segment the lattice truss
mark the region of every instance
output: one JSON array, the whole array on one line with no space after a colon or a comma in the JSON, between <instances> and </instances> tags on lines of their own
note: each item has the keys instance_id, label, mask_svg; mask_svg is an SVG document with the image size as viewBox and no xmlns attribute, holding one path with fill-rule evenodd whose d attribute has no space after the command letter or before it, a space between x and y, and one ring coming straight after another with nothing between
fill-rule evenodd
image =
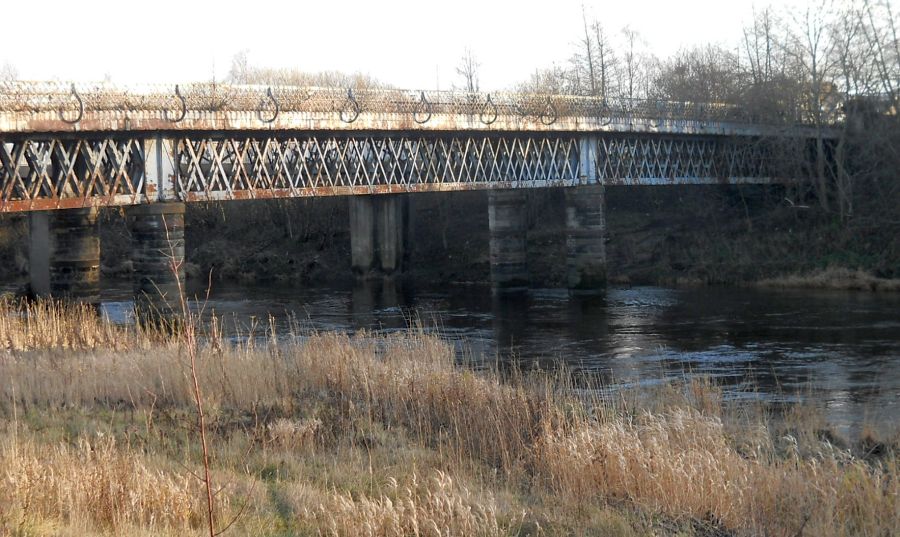
<instances>
[{"instance_id":1,"label":"lattice truss","mask_svg":"<svg viewBox=\"0 0 900 537\"><path fill-rule=\"evenodd\" d=\"M527 186L549 186L571 183L579 177L578 138L551 136L449 136L443 137L385 136L345 137L331 136L303 137L231 138L183 138L178 140L178 190L188 198L215 199L245 197L248 193L270 191L280 196L315 195L330 189L411 190L485 188L495 184L512 182Z\"/></svg>"},{"instance_id":2,"label":"lattice truss","mask_svg":"<svg viewBox=\"0 0 900 537\"><path fill-rule=\"evenodd\" d=\"M610 184L643 184L661 182L675 183L729 181L744 179L774 179L778 174L778 160L771 143L756 139L725 137L717 138L620 136L620 137L599 137L597 161L598 176L601 181Z\"/></svg>"},{"instance_id":3,"label":"lattice truss","mask_svg":"<svg viewBox=\"0 0 900 537\"><path fill-rule=\"evenodd\" d=\"M139 202L144 189L144 155L143 140L134 138L62 139L56 138L43 140L25 139L11 141L0 139L0 203L5 211L50 208L80 204L123 204Z\"/></svg>"},{"instance_id":4,"label":"lattice truss","mask_svg":"<svg viewBox=\"0 0 900 537\"><path fill-rule=\"evenodd\" d=\"M545 187L575 185L594 174L582 169L581 140L577 135L469 135L435 134L420 136L382 134L378 135L300 135L275 133L265 136L213 137L198 135L176 138L170 147L174 148L175 181L170 192L183 201L415 191L516 187ZM128 205L146 202L145 140L133 137L20 139L0 139L0 212L24 211L97 205ZM603 135L596 138L596 179L607 184L652 184L712 182L760 182L799 177L797 170L788 170L780 163L802 161L805 143L733 137L712 137L629 135Z\"/></svg>"}]
</instances>

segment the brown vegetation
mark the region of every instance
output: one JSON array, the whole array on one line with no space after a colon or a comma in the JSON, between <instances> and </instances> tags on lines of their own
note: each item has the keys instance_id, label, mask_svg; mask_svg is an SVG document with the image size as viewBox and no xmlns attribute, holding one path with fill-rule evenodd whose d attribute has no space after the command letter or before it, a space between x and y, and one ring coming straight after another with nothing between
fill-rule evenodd
<instances>
[{"instance_id":1,"label":"brown vegetation","mask_svg":"<svg viewBox=\"0 0 900 537\"><path fill-rule=\"evenodd\" d=\"M874 276L870 273L862 270L852 270L844 268L830 267L826 269L806 274L798 274L761 280L756 284L761 287L830 289L835 290L857 290L879 292L900 292L900 280L879 278Z\"/></svg>"},{"instance_id":2,"label":"brown vegetation","mask_svg":"<svg viewBox=\"0 0 900 537\"><path fill-rule=\"evenodd\" d=\"M808 416L771 422L761 410L727 408L715 387L701 382L665 387L653 394L623 393L608 399L566 375L478 372L455 365L453 349L438 339L413 332L405 336L377 337L321 334L306 338L268 333L267 343L230 344L210 330L196 362L207 415L218 521L237 519L231 533L261 535L651 535L889 535L900 523L900 462L887 443L876 458L834 446L819 434ZM97 535L202 534L205 517L201 457L196 437L192 380L185 345L159 335L91 323L88 311L40 305L26 311L8 302L0 308L0 474L0 535ZM80 327L102 333L74 338L58 334Z\"/></svg>"}]
</instances>

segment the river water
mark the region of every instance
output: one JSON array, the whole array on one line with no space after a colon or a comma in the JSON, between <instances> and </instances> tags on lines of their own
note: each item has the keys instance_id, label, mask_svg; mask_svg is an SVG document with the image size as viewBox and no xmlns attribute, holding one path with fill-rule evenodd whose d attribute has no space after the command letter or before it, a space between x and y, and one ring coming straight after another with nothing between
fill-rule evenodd
<instances>
[{"instance_id":1,"label":"river water","mask_svg":"<svg viewBox=\"0 0 900 537\"><path fill-rule=\"evenodd\" d=\"M563 289L538 289L525 298L495 298L488 286L358 285L345 287L213 286L206 309L226 318L233 335L262 334L271 317L284 332L292 322L307 331L323 330L392 332L406 330L412 323L451 341L467 359L503 362L514 359L526 365L552 366L556 362L593 371L612 386L647 384L700 375L715 378L729 400L756 399L780 403L806 400L823 409L828 420L838 428L851 433L866 423L893 429L900 427L900 295L854 292L701 287L676 289L659 287L611 287L603 300L572 300ZM103 309L112 320L127 323L130 289L113 287L105 291Z\"/></svg>"}]
</instances>

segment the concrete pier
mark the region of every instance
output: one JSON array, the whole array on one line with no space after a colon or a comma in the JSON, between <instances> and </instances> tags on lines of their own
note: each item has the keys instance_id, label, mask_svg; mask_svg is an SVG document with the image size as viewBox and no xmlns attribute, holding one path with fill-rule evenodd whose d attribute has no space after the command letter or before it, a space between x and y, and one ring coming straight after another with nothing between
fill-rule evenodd
<instances>
[{"instance_id":1,"label":"concrete pier","mask_svg":"<svg viewBox=\"0 0 900 537\"><path fill-rule=\"evenodd\" d=\"M367 277L375 266L376 255L375 250L375 205L372 196L354 196L349 198L350 237L351 243L351 266L354 273L360 277Z\"/></svg>"},{"instance_id":2,"label":"concrete pier","mask_svg":"<svg viewBox=\"0 0 900 537\"><path fill-rule=\"evenodd\" d=\"M351 265L354 273L360 278L389 277L403 273L407 256L406 246L408 234L408 199L403 195L368 195L350 197Z\"/></svg>"},{"instance_id":3,"label":"concrete pier","mask_svg":"<svg viewBox=\"0 0 900 537\"><path fill-rule=\"evenodd\" d=\"M185 205L181 203L156 203L129 208L127 213L132 236L133 280L136 310L139 316L158 316L165 318L181 313L179 282L183 287L185 246L184 237L184 221Z\"/></svg>"},{"instance_id":4,"label":"concrete pier","mask_svg":"<svg viewBox=\"0 0 900 537\"><path fill-rule=\"evenodd\" d=\"M45 211L28 213L29 233L29 280L31 293L38 297L48 297L50 293L50 234L49 229L50 213Z\"/></svg>"},{"instance_id":5,"label":"concrete pier","mask_svg":"<svg viewBox=\"0 0 900 537\"><path fill-rule=\"evenodd\" d=\"M37 296L58 298L89 304L99 304L100 248L98 224L98 212L96 208L83 208L34 213L29 216L30 242L29 251L31 290Z\"/></svg>"},{"instance_id":6,"label":"concrete pier","mask_svg":"<svg viewBox=\"0 0 900 537\"><path fill-rule=\"evenodd\" d=\"M489 195L490 256L492 288L499 293L522 292L529 288L529 278L526 259L527 249L526 241L527 237L526 199L524 190L490 190Z\"/></svg>"},{"instance_id":7,"label":"concrete pier","mask_svg":"<svg viewBox=\"0 0 900 537\"><path fill-rule=\"evenodd\" d=\"M565 189L566 208L567 282L571 294L601 294L605 292L607 279L605 201L604 185L590 185Z\"/></svg>"},{"instance_id":8,"label":"concrete pier","mask_svg":"<svg viewBox=\"0 0 900 537\"><path fill-rule=\"evenodd\" d=\"M408 234L408 197L401 195L377 196L377 229L376 233L378 257L380 263L379 270L385 276L389 276L403 272L405 267L406 245Z\"/></svg>"}]
</instances>

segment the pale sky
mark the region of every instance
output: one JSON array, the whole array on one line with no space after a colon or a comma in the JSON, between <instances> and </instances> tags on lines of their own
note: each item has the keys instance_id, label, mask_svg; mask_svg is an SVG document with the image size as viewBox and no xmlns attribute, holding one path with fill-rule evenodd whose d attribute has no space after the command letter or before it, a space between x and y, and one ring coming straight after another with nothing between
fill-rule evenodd
<instances>
[{"instance_id":1,"label":"pale sky","mask_svg":"<svg viewBox=\"0 0 900 537\"><path fill-rule=\"evenodd\" d=\"M247 49L250 64L267 67L362 72L404 88L445 89L460 81L454 70L465 47L471 48L481 63L482 90L492 91L505 88L527 78L538 67L547 67L569 57L580 35L582 2L591 17L597 16L611 34L628 25L640 32L651 51L663 56L687 46L709 42L737 46L743 25L751 21L754 3L759 10L769 3L749 0L573 0L532 1L444 0L437 2L404 0L276 2L266 0L220 1L160 0L63 0L23 1L3 0L0 36L0 65L11 63L22 79L101 80L107 76L117 83L182 83L226 76L234 53ZM806 0L786 0L790 4L806 5Z\"/></svg>"}]
</instances>

